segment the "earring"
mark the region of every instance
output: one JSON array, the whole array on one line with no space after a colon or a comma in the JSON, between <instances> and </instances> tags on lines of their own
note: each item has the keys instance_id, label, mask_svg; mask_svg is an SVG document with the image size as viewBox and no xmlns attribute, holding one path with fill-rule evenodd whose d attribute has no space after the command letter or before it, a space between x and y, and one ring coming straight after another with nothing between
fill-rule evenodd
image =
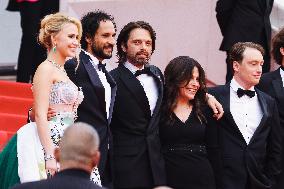
<instances>
[{"instance_id":1,"label":"earring","mask_svg":"<svg viewBox=\"0 0 284 189\"><path fill-rule=\"evenodd\" d=\"M52 49L53 53L56 53L56 44L55 44Z\"/></svg>"}]
</instances>

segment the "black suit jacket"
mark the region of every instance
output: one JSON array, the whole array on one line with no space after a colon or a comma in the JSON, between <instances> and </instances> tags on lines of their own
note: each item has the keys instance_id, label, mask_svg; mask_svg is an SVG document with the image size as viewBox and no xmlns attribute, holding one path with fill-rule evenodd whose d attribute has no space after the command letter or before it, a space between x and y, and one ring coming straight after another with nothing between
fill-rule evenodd
<instances>
[{"instance_id":1,"label":"black suit jacket","mask_svg":"<svg viewBox=\"0 0 284 189\"><path fill-rule=\"evenodd\" d=\"M121 64L115 69L110 72L117 84L117 92L111 125L111 130L113 135L114 153L114 185L118 188L125 188L152 187L155 185L160 185L165 184L165 177L164 162L162 158L160 141L159 140L159 126L160 110L163 94L163 76L160 70L151 64L150 68L153 77L157 84L159 95L152 117L151 115L149 103L143 88L139 81L125 66Z\"/></svg>"},{"instance_id":2,"label":"black suit jacket","mask_svg":"<svg viewBox=\"0 0 284 189\"><path fill-rule=\"evenodd\" d=\"M116 91L116 85L113 79L108 72L105 73L107 80L111 87L111 101L109 113L109 117L107 120L107 116L105 106L105 91L103 86L100 80L97 72L90 61L90 57L81 50L80 57L79 68L75 71L77 64L76 59L72 59L66 62L65 68L69 77L78 87L82 87L84 98L83 102L79 105L78 110L78 117L77 121L85 122L93 126L97 131L99 135L100 139L100 147L101 157L100 162L98 167L101 175L103 184L104 184L104 173L108 156L108 148L111 147L111 135L109 127L110 121L111 121L114 102Z\"/></svg>"},{"instance_id":3,"label":"black suit jacket","mask_svg":"<svg viewBox=\"0 0 284 189\"><path fill-rule=\"evenodd\" d=\"M280 73L280 68L276 70L262 75L259 85L257 87L264 92L268 94L276 100L277 105L279 113L280 123L280 124L282 128L283 129L284 123L284 91L282 79ZM275 189L279 189L284 188L284 172L282 171L281 175L278 179L277 186L276 184ZM282 168L284 171L284 152L282 151ZM284 148L284 140L283 141L282 146L282 150L283 150ZM284 139L284 134L282 130L282 139Z\"/></svg>"},{"instance_id":4,"label":"black suit jacket","mask_svg":"<svg viewBox=\"0 0 284 189\"><path fill-rule=\"evenodd\" d=\"M59 172L52 178L39 181L26 183L15 186L13 189L83 189L104 189L101 187L96 185L91 181L90 180L90 174L82 170L76 169L68 169Z\"/></svg>"},{"instance_id":5,"label":"black suit jacket","mask_svg":"<svg viewBox=\"0 0 284 189\"><path fill-rule=\"evenodd\" d=\"M17 1L18 0L9 0L8 3L6 10L11 11L19 11L20 9L19 10L19 5Z\"/></svg>"},{"instance_id":6,"label":"black suit jacket","mask_svg":"<svg viewBox=\"0 0 284 189\"><path fill-rule=\"evenodd\" d=\"M247 184L250 183L252 189L258 189L271 188L276 176L280 173L281 153L281 131L276 103L273 99L264 93L257 89L256 90L257 95L263 114L261 121L248 145L243 137L230 112L230 84L210 89L210 93L215 96L222 105L224 109L224 116L218 121L208 116L208 125L207 129L209 130L208 143L208 155L215 173L217 186L222 189L245 189Z\"/></svg>"},{"instance_id":7,"label":"black suit jacket","mask_svg":"<svg viewBox=\"0 0 284 189\"><path fill-rule=\"evenodd\" d=\"M271 12L274 0L218 0L216 6L216 15L217 19L221 32L223 36L223 40L220 47L220 50L227 51L237 42L244 42L248 41L258 43L266 49L270 49L271 30L271 26L269 17Z\"/></svg>"}]
</instances>

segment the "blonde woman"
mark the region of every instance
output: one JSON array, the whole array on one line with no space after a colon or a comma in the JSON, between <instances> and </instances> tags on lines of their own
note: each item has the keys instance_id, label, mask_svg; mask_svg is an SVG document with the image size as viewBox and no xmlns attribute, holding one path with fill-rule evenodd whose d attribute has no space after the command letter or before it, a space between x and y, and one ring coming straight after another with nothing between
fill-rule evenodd
<instances>
[{"instance_id":1,"label":"blonde woman","mask_svg":"<svg viewBox=\"0 0 284 189\"><path fill-rule=\"evenodd\" d=\"M47 15L41 22L41 28L39 34L39 41L47 50L47 59L40 64L34 76L33 85L34 106L35 116L35 121L23 126L11 140L3 151L0 156L0 188L8 188L16 183L21 182L33 181L48 178L55 174L59 169L59 165L57 164L53 154L54 149L58 146L61 138L65 129L73 123L76 118L76 112L78 105L83 101L83 93L68 77L64 68L64 64L67 57L75 57L81 36L82 30L80 21L74 18L66 16L60 13ZM54 108L56 112L56 116L50 121L47 120L48 107Z\"/></svg>"}]
</instances>

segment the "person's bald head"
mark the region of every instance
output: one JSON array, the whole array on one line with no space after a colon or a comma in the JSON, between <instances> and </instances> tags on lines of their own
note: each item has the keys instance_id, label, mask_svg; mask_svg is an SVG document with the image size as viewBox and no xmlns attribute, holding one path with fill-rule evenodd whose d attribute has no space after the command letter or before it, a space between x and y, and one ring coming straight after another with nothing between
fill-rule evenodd
<instances>
[{"instance_id":1,"label":"person's bald head","mask_svg":"<svg viewBox=\"0 0 284 189\"><path fill-rule=\"evenodd\" d=\"M93 165L93 167L98 164L100 154L98 150L99 144L99 137L95 129L89 125L81 122L77 122L71 126L66 129L60 143L59 150L56 150L55 153L57 159L60 163L62 168L77 168L73 166L83 167L87 165L90 169Z\"/></svg>"},{"instance_id":2,"label":"person's bald head","mask_svg":"<svg viewBox=\"0 0 284 189\"><path fill-rule=\"evenodd\" d=\"M166 186L160 186L153 188L154 189L173 189L173 188Z\"/></svg>"}]
</instances>

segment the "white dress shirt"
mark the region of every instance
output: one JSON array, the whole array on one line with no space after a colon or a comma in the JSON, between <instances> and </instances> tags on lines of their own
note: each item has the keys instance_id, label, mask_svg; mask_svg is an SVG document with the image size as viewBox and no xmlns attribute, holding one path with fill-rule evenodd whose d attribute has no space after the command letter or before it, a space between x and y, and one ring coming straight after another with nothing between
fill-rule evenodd
<instances>
[{"instance_id":1,"label":"white dress shirt","mask_svg":"<svg viewBox=\"0 0 284 189\"><path fill-rule=\"evenodd\" d=\"M239 88L244 89L237 82L234 78L231 80L230 87L230 111L234 119L234 120L247 144L249 144L250 141L255 131L259 125L263 115L260 104L257 97L256 93L255 96L251 98L246 95L243 95L243 96L239 98L237 94L238 87ZM248 89L254 91L254 87L250 88L252 89Z\"/></svg>"},{"instance_id":2,"label":"white dress shirt","mask_svg":"<svg viewBox=\"0 0 284 189\"><path fill-rule=\"evenodd\" d=\"M105 100L106 108L107 118L109 118L109 111L111 100L111 87L107 80L106 76L104 72L98 69L99 60L96 57L89 53L85 51L84 51L89 57L90 55L91 60L90 61L97 72L100 80L105 90Z\"/></svg>"},{"instance_id":3,"label":"white dress shirt","mask_svg":"<svg viewBox=\"0 0 284 189\"><path fill-rule=\"evenodd\" d=\"M146 74L142 74L136 77L140 82L144 90L148 100L150 106L151 114L152 115L155 108L158 97L158 88L156 83L153 77ZM139 70L137 67L128 62L126 62L125 61L124 66L128 69L129 69L134 75L136 71ZM142 70L144 67L143 65L143 67Z\"/></svg>"},{"instance_id":4,"label":"white dress shirt","mask_svg":"<svg viewBox=\"0 0 284 189\"><path fill-rule=\"evenodd\" d=\"M280 67L279 71L280 69L280 75L282 79L282 83L284 88L284 72Z\"/></svg>"}]
</instances>

